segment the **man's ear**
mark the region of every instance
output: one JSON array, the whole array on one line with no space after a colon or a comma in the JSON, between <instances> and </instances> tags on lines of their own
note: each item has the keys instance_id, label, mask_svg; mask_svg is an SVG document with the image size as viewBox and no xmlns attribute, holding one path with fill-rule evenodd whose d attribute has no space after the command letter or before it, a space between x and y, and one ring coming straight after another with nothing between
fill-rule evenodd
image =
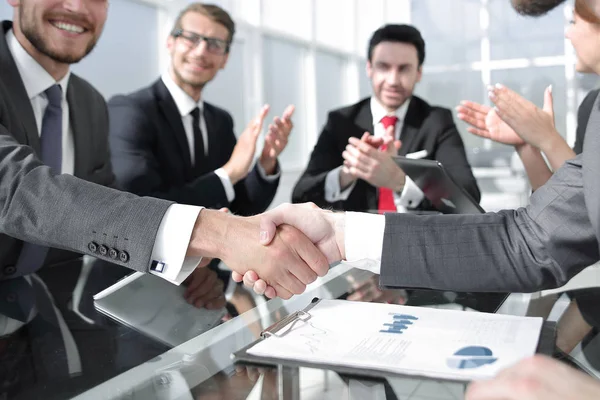
<instances>
[{"instance_id":1,"label":"man's ear","mask_svg":"<svg viewBox=\"0 0 600 400\"><path fill-rule=\"evenodd\" d=\"M371 78L372 76L372 69L373 71L372 65L370 60L367 60L366 66L366 70L367 77Z\"/></svg>"},{"instance_id":2,"label":"man's ear","mask_svg":"<svg viewBox=\"0 0 600 400\"><path fill-rule=\"evenodd\" d=\"M230 54L229 52L224 55L220 68L220 69L224 69L227 63L227 62Z\"/></svg>"},{"instance_id":3,"label":"man's ear","mask_svg":"<svg viewBox=\"0 0 600 400\"><path fill-rule=\"evenodd\" d=\"M171 54L175 45L175 40L174 36L170 35L169 35L166 42L166 46L170 54Z\"/></svg>"}]
</instances>

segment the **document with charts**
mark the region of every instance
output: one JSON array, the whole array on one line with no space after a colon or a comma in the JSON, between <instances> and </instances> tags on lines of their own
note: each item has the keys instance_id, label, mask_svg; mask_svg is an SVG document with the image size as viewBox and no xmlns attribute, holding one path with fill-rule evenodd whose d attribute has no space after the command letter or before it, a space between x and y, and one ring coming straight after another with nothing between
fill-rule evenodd
<instances>
[{"instance_id":1,"label":"document with charts","mask_svg":"<svg viewBox=\"0 0 600 400\"><path fill-rule=\"evenodd\" d=\"M534 318L394 305L355 302L340 300L321 300L307 312L311 317L298 319L280 331L246 350L248 354L260 357L298 361L312 364L335 365L402 374L425 376L466 381L493 377L501 370L535 353L543 322L542 318Z\"/></svg>"}]
</instances>

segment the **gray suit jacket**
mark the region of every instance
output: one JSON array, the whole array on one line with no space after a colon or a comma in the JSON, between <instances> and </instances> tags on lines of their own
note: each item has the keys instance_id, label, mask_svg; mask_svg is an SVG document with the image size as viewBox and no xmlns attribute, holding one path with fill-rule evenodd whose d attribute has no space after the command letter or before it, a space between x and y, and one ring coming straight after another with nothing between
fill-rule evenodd
<instances>
[{"instance_id":1,"label":"gray suit jacket","mask_svg":"<svg viewBox=\"0 0 600 400\"><path fill-rule=\"evenodd\" d=\"M443 290L528 292L562 285L584 268L598 261L600 257L598 242L600 235L600 195L597 188L600 181L600 140L596 131L600 128L600 110L596 101L588 123L583 154L565 163L544 186L535 191L530 200L530 205L524 208L480 215L454 215L431 217L387 213L382 257L381 284L385 286L420 287Z\"/></svg>"},{"instance_id":2,"label":"gray suit jacket","mask_svg":"<svg viewBox=\"0 0 600 400\"><path fill-rule=\"evenodd\" d=\"M108 133L106 105L101 95L82 79L74 75L70 79L67 97L70 107L70 119L75 141L75 176L55 175L37 159L40 149L39 136L32 108L19 73L6 42L5 35L12 23L4 21L0 30L0 279L17 275L16 262L24 241L95 256L140 271L146 271L150 263L150 257L158 227L166 210L172 203L156 199L142 198L97 185L109 185L114 181L108 154ZM109 252L104 255L100 253L101 249L115 249L118 258L111 258Z\"/></svg>"}]
</instances>

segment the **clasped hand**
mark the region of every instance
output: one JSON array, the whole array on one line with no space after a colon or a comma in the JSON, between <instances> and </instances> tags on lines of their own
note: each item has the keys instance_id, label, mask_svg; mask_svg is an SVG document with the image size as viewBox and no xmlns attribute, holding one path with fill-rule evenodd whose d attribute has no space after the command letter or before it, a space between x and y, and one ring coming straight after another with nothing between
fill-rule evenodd
<instances>
[{"instance_id":1,"label":"clasped hand","mask_svg":"<svg viewBox=\"0 0 600 400\"><path fill-rule=\"evenodd\" d=\"M250 270L256 272L277 295L285 299L289 298L294 294L302 294L308 285L316 280L317 276L325 276L333 259L340 259L340 255L335 255L337 244L331 242L327 231L322 230L323 224L314 226L319 231L304 230L305 225L299 224L298 229L290 225L271 224L267 226L260 215L253 217L241 217L212 210L203 209L197 218L188 249L187 255L220 258L234 273L234 277L243 275ZM284 209L280 209L272 214L276 219ZM259 239L267 241L268 245L260 244Z\"/></svg>"},{"instance_id":2,"label":"clasped hand","mask_svg":"<svg viewBox=\"0 0 600 400\"><path fill-rule=\"evenodd\" d=\"M265 213L260 216L260 241L263 246L271 247L279 229L286 226L302 233L309 242L314 245L321 256L325 258L327 265L345 259L344 229L345 223L345 217L343 213L336 213L320 209L314 203L306 203L297 205L283 204ZM278 296L282 297L278 288L271 284L262 273L254 268L248 268L245 272L235 271L231 277L237 282L243 281L248 286L253 288L256 293L265 295L270 298Z\"/></svg>"},{"instance_id":3,"label":"clasped hand","mask_svg":"<svg viewBox=\"0 0 600 400\"><path fill-rule=\"evenodd\" d=\"M360 140L354 137L349 138L349 143L342 155L344 162L342 173L349 175L355 180L362 179L377 187L384 187L389 188L397 192L401 191L405 183L405 175L392 158L397 152L401 145L400 141L394 140L390 131L384 138L374 138L367 131ZM387 150L383 151L378 150L381 146L385 146Z\"/></svg>"}]
</instances>

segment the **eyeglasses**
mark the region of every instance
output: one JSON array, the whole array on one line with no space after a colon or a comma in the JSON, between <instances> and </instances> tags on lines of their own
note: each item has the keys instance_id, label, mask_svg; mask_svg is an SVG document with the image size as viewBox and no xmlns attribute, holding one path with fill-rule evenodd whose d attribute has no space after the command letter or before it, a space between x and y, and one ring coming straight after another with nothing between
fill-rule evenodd
<instances>
[{"instance_id":1,"label":"eyeglasses","mask_svg":"<svg viewBox=\"0 0 600 400\"><path fill-rule=\"evenodd\" d=\"M173 33L174 38L183 38L190 48L194 48L198 46L203 41L205 41L207 46L206 47L208 51L214 54L223 55L229 51L230 43L224 40L216 38L208 37L191 32L180 29Z\"/></svg>"}]
</instances>

